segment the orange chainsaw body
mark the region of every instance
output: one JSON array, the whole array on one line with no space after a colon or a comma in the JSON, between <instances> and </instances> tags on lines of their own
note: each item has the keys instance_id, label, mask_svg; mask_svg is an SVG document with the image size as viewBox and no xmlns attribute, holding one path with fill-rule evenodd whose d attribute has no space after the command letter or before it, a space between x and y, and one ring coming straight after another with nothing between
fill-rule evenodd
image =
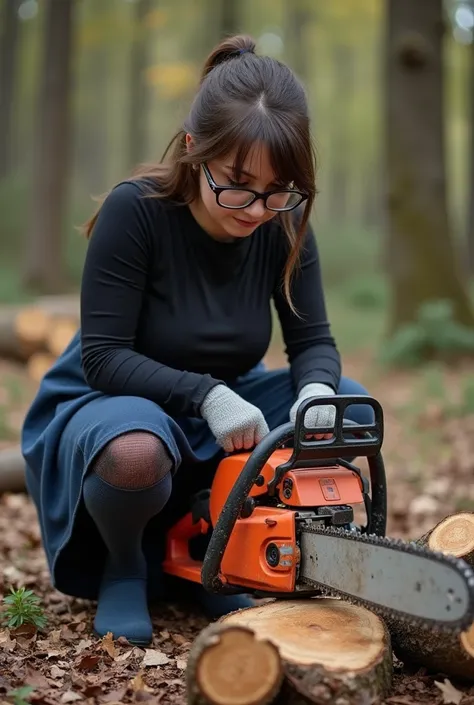
<instances>
[{"instance_id":1,"label":"orange chainsaw body","mask_svg":"<svg viewBox=\"0 0 474 705\"><path fill-rule=\"evenodd\" d=\"M271 502L265 503L269 482L274 478L276 469L290 459L293 450L281 447L272 453L261 469L258 482L253 485L248 495L248 500L255 500L249 513L241 512L237 519L222 557L220 576L223 583L256 590L286 593L295 591L300 556L297 538L297 516L304 512L315 512L322 507L354 506L364 503L364 489L360 475L349 468L336 464L330 464L307 468L291 469L282 476ZM248 460L251 453L243 452L224 458L219 464L211 487L209 499L209 522L201 518L194 522L192 513L188 513L168 531L166 553L163 568L169 574L192 581L201 582L202 562L190 558L189 541L201 533L205 534L215 525L232 489ZM269 545L276 546L278 559L269 563L267 550Z\"/></svg>"}]
</instances>

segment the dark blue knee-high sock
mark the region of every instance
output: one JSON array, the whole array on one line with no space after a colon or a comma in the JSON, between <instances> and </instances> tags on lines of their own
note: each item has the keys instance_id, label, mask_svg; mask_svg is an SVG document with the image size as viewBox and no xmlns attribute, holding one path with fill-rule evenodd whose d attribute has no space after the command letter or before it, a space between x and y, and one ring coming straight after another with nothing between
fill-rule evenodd
<instances>
[{"instance_id":1,"label":"dark blue knee-high sock","mask_svg":"<svg viewBox=\"0 0 474 705\"><path fill-rule=\"evenodd\" d=\"M168 473L152 486L142 489L124 489L112 486L92 471L84 481L83 494L86 507L95 522L109 552L102 580L94 626L97 633L102 636L110 631L114 637L125 636L131 643L146 644L150 642L152 637L152 626L147 604L147 584L146 563L142 548L142 539L144 530L149 520L161 511L170 497L172 486L171 474Z\"/></svg>"}]
</instances>

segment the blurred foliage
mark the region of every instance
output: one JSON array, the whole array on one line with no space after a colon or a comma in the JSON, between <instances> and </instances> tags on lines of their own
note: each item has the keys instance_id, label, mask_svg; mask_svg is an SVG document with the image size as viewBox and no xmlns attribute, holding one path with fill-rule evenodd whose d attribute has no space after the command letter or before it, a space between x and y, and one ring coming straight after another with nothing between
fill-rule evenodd
<instances>
[{"instance_id":1,"label":"blurred foliage","mask_svg":"<svg viewBox=\"0 0 474 705\"><path fill-rule=\"evenodd\" d=\"M382 347L381 354L382 361L387 363L413 366L422 364L428 359L435 359L447 362L452 357L457 357L460 352L468 356L474 355L474 330L465 326L454 320L452 303L448 301L439 300L428 302L420 306L414 323L405 325Z\"/></svg>"}]
</instances>

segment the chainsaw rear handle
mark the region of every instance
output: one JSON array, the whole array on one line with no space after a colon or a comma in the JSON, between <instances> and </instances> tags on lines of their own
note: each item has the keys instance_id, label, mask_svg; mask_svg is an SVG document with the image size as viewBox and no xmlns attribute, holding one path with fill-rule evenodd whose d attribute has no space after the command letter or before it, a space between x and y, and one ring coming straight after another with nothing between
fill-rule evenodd
<instances>
[{"instance_id":1,"label":"chainsaw rear handle","mask_svg":"<svg viewBox=\"0 0 474 705\"><path fill-rule=\"evenodd\" d=\"M295 450L292 467L310 467L315 460L317 465L321 460L342 456L363 456L367 457L375 454L379 451L383 441L383 411L381 405L375 399L362 395L335 395L337 396L316 397L305 399L299 405L296 414L294 436L294 446ZM304 421L307 411L314 406L335 406L336 416L334 426L316 429L306 427ZM374 421L370 424L361 425L344 418L344 414L347 408L356 405L370 406L374 414ZM348 439L344 436L343 427L349 425L357 426L357 437ZM332 438L316 442L312 439L308 439L308 435L316 433L320 434L331 433Z\"/></svg>"},{"instance_id":2,"label":"chainsaw rear handle","mask_svg":"<svg viewBox=\"0 0 474 705\"><path fill-rule=\"evenodd\" d=\"M383 412L380 404L373 398L362 395L338 395L329 397L317 397L305 400L299 405L294 424L289 422L278 427L268 433L252 452L233 487L213 529L201 570L201 583L208 592L225 594L240 593L241 589L224 584L219 577L221 562L235 524L252 487L268 459L276 449L293 440L293 453L290 460L277 468L271 484L275 484L277 473L280 477L291 468L314 467L321 464L321 460L338 457L366 456L368 461L371 489L371 511L366 531L384 537L386 529L387 502L385 468L380 450L383 438ZM304 424L304 418L309 408L319 405L331 405L336 407L336 420L333 428L322 429L318 427L316 433L333 433L333 438L321 440L308 439L307 434L315 434L315 429L308 429ZM360 425L343 418L346 408L355 404L363 404L371 406L374 412L374 420L372 424ZM357 437L346 439L343 432L349 426L351 435L357 433Z\"/></svg>"},{"instance_id":3,"label":"chainsaw rear handle","mask_svg":"<svg viewBox=\"0 0 474 705\"><path fill-rule=\"evenodd\" d=\"M333 459L337 457L347 457L358 456L369 457L380 451L383 439L383 412L381 406L375 399L362 395L336 395L338 396L308 398L299 405L295 419L293 453L288 462L278 467L273 478L268 485L269 494L273 497L284 473L292 469L319 467L324 460ZM315 440L310 436L315 434L315 430L306 426L304 420L307 412L310 407L332 405L336 412L334 427L317 427L317 435L331 433L331 439ZM372 424L361 425L344 418L344 413L348 407L354 405L367 405L372 408L374 415L374 420ZM357 432L352 432L350 439L344 435L344 431L347 426L357 426Z\"/></svg>"}]
</instances>

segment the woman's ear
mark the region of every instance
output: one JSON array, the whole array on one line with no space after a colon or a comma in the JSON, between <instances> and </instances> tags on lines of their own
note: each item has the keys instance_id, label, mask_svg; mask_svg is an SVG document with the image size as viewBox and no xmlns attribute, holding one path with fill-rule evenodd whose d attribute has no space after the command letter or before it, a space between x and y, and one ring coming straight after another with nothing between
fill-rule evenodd
<instances>
[{"instance_id":1,"label":"woman's ear","mask_svg":"<svg viewBox=\"0 0 474 705\"><path fill-rule=\"evenodd\" d=\"M186 143L186 145L188 153L191 153L193 149L193 140L192 136L188 133L187 132L185 137Z\"/></svg>"}]
</instances>

